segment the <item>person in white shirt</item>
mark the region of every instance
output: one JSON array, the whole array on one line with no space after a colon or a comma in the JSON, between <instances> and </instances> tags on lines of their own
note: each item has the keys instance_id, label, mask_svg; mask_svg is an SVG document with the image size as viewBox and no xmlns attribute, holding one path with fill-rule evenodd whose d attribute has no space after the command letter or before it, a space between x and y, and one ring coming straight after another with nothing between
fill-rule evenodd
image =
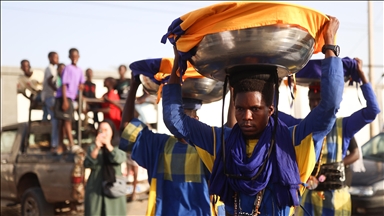
<instances>
[{"instance_id":1,"label":"person in white shirt","mask_svg":"<svg viewBox=\"0 0 384 216\"><path fill-rule=\"evenodd\" d=\"M52 112L51 107L53 107L55 99L55 88L51 85L54 85L54 81L56 80L56 68L59 61L59 57L57 53L55 52L49 52L48 56L49 62L49 64L45 70L44 75L43 88L41 93L41 97L43 104L43 117L42 121L47 123L48 119L48 115L50 115L52 121L53 114L53 110Z\"/></svg>"},{"instance_id":2,"label":"person in white shirt","mask_svg":"<svg viewBox=\"0 0 384 216\"><path fill-rule=\"evenodd\" d=\"M41 102L41 97L40 93L41 93L44 76L43 72L38 70L31 70L31 66L29 61L25 59L21 61L21 68L24 73L24 74L19 76L18 80L17 89L17 93L21 93L24 96L32 102L30 103L36 103ZM27 89L30 93L28 97L27 93Z\"/></svg>"},{"instance_id":3,"label":"person in white shirt","mask_svg":"<svg viewBox=\"0 0 384 216\"><path fill-rule=\"evenodd\" d=\"M49 52L48 56L49 64L45 70L44 76L43 89L41 95L43 103L43 117L42 122L48 122L48 115L50 116L51 126L51 140L50 144L51 148L51 152L55 153L59 143L58 121L55 117L53 108L55 103L55 91L57 90L56 86L57 72L56 65L57 67L59 60L59 55L55 52Z\"/></svg>"}]
</instances>

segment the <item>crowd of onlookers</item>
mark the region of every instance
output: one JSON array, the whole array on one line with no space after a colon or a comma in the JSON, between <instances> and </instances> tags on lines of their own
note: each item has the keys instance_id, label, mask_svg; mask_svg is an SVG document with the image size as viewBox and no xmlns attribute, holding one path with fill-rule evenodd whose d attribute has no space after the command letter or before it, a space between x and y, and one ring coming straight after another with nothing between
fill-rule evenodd
<instances>
[{"instance_id":1,"label":"crowd of onlookers","mask_svg":"<svg viewBox=\"0 0 384 216\"><path fill-rule=\"evenodd\" d=\"M72 62L67 65L59 62L59 56L57 52L49 52L48 57L49 63L44 72L39 70L33 70L29 61L25 59L21 61L21 68L24 74L19 76L17 87L17 92L21 94L30 100L30 109L42 109L43 113L42 120L42 124L51 125L50 151L54 154L60 155L65 152L75 147L72 132L72 127L75 112L81 118L78 109L78 105L85 109L81 111L85 116L82 121L93 129L100 130L100 123L107 120L113 124L114 128L119 130L122 116L123 104L127 98L131 82L131 79L126 77L127 66L122 64L118 68L118 78L108 77L104 78L104 86L107 91L101 98L96 98L96 85L93 81L93 69L87 68L84 75L84 71L77 64L80 57L79 52L76 48L69 49L69 58ZM143 112L142 106L146 104L152 106L152 111L156 112L156 96L150 95L144 88L141 96L137 97L135 103L136 107L135 116L145 122L148 117ZM132 194L134 198L136 188L138 167L137 163L131 159L130 154L127 154L127 164L128 172L132 172L134 177L134 190ZM152 128L156 127L153 120L147 122L148 126ZM98 113L103 113L103 119L100 121ZM68 145L64 145L64 138L68 139ZM81 101L79 101L79 94L83 96ZM157 116L157 113L149 113L153 116Z\"/></svg>"},{"instance_id":2,"label":"crowd of onlookers","mask_svg":"<svg viewBox=\"0 0 384 216\"><path fill-rule=\"evenodd\" d=\"M108 91L98 100L88 100L91 99L96 99L96 85L93 81L93 70L90 68L86 69L84 74L83 70L77 66L78 61L80 57L79 52L76 48L69 49L69 56L71 63L67 65L59 62L59 56L57 52L49 52L48 57L49 63L44 72L37 70L32 70L30 62L25 59L21 61L21 68L24 74L19 76L18 84L17 88L18 92L30 100L32 109L41 108L43 112L42 123L46 124L50 121L52 128L50 144L52 153L61 154L67 150L70 150L74 145L72 133L72 123L74 119L74 113L77 112L79 93L82 93L83 101L86 105L83 111L85 115L85 124L88 124L88 114L91 112L93 121L89 122L96 129L100 121L98 113L103 113L103 119L110 119L119 130L123 108L122 103L125 102L130 86L130 79L126 77L127 67L121 64L118 68L119 78L108 77L104 79L104 86ZM137 98L136 104L153 101L144 99L155 96L150 95L144 90L142 96ZM63 144L64 136L69 140L68 148ZM139 117L140 109L135 116Z\"/></svg>"}]
</instances>

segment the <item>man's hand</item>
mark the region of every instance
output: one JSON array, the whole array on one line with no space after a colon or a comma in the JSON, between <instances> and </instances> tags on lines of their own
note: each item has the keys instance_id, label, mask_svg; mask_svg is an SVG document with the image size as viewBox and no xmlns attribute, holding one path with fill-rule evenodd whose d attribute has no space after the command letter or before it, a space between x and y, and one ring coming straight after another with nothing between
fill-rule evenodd
<instances>
[{"instance_id":1,"label":"man's hand","mask_svg":"<svg viewBox=\"0 0 384 216\"><path fill-rule=\"evenodd\" d=\"M63 98L62 110L65 111L67 111L69 109L69 105L67 100Z\"/></svg>"},{"instance_id":2,"label":"man's hand","mask_svg":"<svg viewBox=\"0 0 384 216\"><path fill-rule=\"evenodd\" d=\"M131 76L132 78L131 82L135 84L140 85L141 84L140 75L138 75L134 76L133 72L131 72Z\"/></svg>"},{"instance_id":3,"label":"man's hand","mask_svg":"<svg viewBox=\"0 0 384 216\"><path fill-rule=\"evenodd\" d=\"M354 59L357 63L357 72L362 81L363 85L364 84L368 83L368 81L362 68L363 64L363 61L360 59L356 57Z\"/></svg>"},{"instance_id":4,"label":"man's hand","mask_svg":"<svg viewBox=\"0 0 384 216\"><path fill-rule=\"evenodd\" d=\"M335 41L335 36L339 27L339 20L335 17L327 15L329 18L329 20L325 27L324 32L324 38L325 44L330 45L334 45Z\"/></svg>"}]
</instances>

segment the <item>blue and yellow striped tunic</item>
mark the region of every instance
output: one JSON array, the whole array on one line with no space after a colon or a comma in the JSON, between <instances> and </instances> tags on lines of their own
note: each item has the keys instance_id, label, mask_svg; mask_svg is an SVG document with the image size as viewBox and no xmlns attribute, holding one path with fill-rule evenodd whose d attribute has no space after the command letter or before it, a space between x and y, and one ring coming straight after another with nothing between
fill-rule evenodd
<instances>
[{"instance_id":1,"label":"blue and yellow striped tunic","mask_svg":"<svg viewBox=\"0 0 384 216\"><path fill-rule=\"evenodd\" d=\"M320 164L339 162L343 160L346 155L350 140L355 134L357 132L367 124L371 123L376 117L380 110L378 103L371 85L367 83L361 86L361 89L367 104L367 106L355 112L351 115L347 117L337 119L330 133L326 137L325 147L323 151L323 157ZM306 190L303 195L301 203L307 213L316 216L341 215L351 215L351 204L350 195L347 187L336 190L316 191ZM299 208L295 215L306 215L303 209ZM289 116L285 116L283 120L291 121Z\"/></svg>"},{"instance_id":2,"label":"blue and yellow striped tunic","mask_svg":"<svg viewBox=\"0 0 384 216\"><path fill-rule=\"evenodd\" d=\"M322 100L318 107L316 108L302 121L297 126L289 128L291 136L287 139L292 139L296 153L297 163L299 169L301 182L306 182L312 171L319 156L321 149L324 136L331 130L336 118L335 115L339 107L341 101L343 89L343 82L342 63L340 58L332 57L323 60L322 71L322 85L324 90L321 93L323 98L327 98L327 100ZM167 127L175 136L182 137L194 144L198 153L203 161L211 171L218 150L221 145L220 133L223 129L226 137L229 136L230 129L214 127L212 127L189 117L183 113L181 92L181 88L179 84L169 84L163 87L163 113L164 121ZM288 206L280 208L276 206L276 198L272 187L270 190L266 190L261 205L260 211L262 215L290 215L292 209ZM249 213L251 212L255 197L239 194L241 201L240 205L243 210ZM227 212L233 214L234 203L224 203Z\"/></svg>"},{"instance_id":3,"label":"blue and yellow striped tunic","mask_svg":"<svg viewBox=\"0 0 384 216\"><path fill-rule=\"evenodd\" d=\"M210 173L202 162L194 147L191 145L180 143L175 137L164 134L159 134L151 132L142 122L137 119L133 119L125 128L123 132L120 144L120 148L126 151L129 145L133 144L132 157L138 164L147 170L150 184L150 190L147 211L147 215L212 215L212 208L210 204L210 199L208 191L208 182Z\"/></svg>"}]
</instances>

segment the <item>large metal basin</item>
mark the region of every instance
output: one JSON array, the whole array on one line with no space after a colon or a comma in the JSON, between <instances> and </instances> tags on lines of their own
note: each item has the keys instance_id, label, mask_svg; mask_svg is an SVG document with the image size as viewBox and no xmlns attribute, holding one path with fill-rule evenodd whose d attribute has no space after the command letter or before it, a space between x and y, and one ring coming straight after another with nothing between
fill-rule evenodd
<instances>
[{"instance_id":1,"label":"large metal basin","mask_svg":"<svg viewBox=\"0 0 384 216\"><path fill-rule=\"evenodd\" d=\"M153 95L157 95L158 89L159 89L159 85L154 82L148 77L141 74L140 75L139 77L144 89L150 94Z\"/></svg>"},{"instance_id":2,"label":"large metal basin","mask_svg":"<svg viewBox=\"0 0 384 216\"><path fill-rule=\"evenodd\" d=\"M315 40L307 31L300 28L288 25L281 24L237 30L227 31L206 35L196 47L196 54L189 60L198 72L204 76L215 79L220 81L224 81L226 68L232 66L242 64L264 64L279 65L278 74L281 78L297 72L305 66L313 54Z\"/></svg>"},{"instance_id":3,"label":"large metal basin","mask_svg":"<svg viewBox=\"0 0 384 216\"><path fill-rule=\"evenodd\" d=\"M223 93L223 87L224 83L213 79L203 77L205 78L186 78L182 86L182 96L184 97L198 99L203 101L203 103L210 103L218 101L222 99ZM140 74L140 79L142 83L143 87L146 91L151 94L156 95L159 88L159 85L154 82L146 76ZM229 84L227 87L227 93L229 90Z\"/></svg>"}]
</instances>

